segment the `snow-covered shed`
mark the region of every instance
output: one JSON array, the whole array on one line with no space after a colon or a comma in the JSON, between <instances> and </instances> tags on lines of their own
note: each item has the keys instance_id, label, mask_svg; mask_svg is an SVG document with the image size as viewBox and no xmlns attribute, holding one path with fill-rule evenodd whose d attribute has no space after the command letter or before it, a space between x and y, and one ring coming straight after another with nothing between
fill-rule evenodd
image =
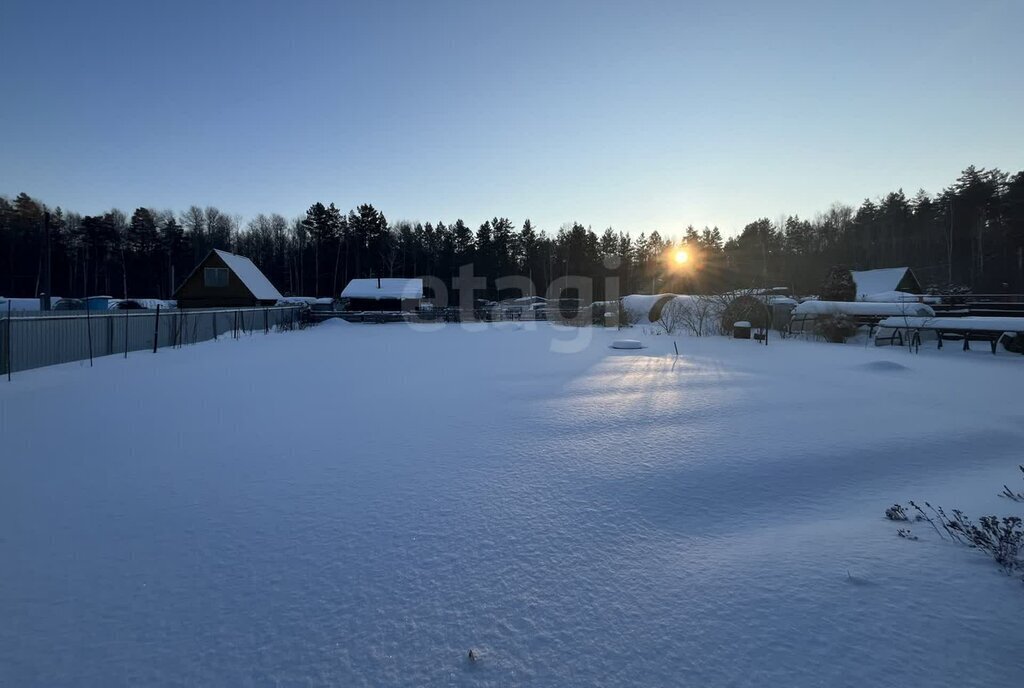
<instances>
[{"instance_id":1,"label":"snow-covered shed","mask_svg":"<svg viewBox=\"0 0 1024 688\"><path fill-rule=\"evenodd\" d=\"M894 292L910 294L922 294L923 290L912 270L908 267L895 267L861 271L850 271L856 286L856 301L874 301L891 302L899 300L893 297Z\"/></svg>"},{"instance_id":2,"label":"snow-covered shed","mask_svg":"<svg viewBox=\"0 0 1024 688\"><path fill-rule=\"evenodd\" d=\"M215 249L200 262L179 287L174 296L180 308L240 307L273 306L283 297L266 276L246 257Z\"/></svg>"},{"instance_id":3,"label":"snow-covered shed","mask_svg":"<svg viewBox=\"0 0 1024 688\"><path fill-rule=\"evenodd\" d=\"M410 311L418 308L423 297L423 281L419 278L370 278L366 279L353 279L347 284L340 296L348 301L347 311Z\"/></svg>"}]
</instances>

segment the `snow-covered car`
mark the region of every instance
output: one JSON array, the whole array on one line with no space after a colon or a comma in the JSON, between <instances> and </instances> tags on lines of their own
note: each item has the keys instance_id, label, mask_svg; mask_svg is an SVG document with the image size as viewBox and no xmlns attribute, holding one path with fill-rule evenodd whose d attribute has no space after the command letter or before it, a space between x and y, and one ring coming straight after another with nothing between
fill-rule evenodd
<instances>
[{"instance_id":1,"label":"snow-covered car","mask_svg":"<svg viewBox=\"0 0 1024 688\"><path fill-rule=\"evenodd\" d=\"M68 298L66 299L62 299L52 306L52 310L59 311L81 310L85 310L86 308L85 302L80 299Z\"/></svg>"}]
</instances>

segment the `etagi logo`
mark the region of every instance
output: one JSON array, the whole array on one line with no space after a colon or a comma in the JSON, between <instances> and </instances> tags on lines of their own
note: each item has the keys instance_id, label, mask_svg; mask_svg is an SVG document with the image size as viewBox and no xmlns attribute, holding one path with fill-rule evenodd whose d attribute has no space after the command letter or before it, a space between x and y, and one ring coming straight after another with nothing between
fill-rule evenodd
<instances>
[{"instance_id":1,"label":"etagi logo","mask_svg":"<svg viewBox=\"0 0 1024 688\"><path fill-rule=\"evenodd\" d=\"M567 274L552 281L545 292L545 299L549 305L544 311L545 319L553 324L550 350L557 353L577 353L587 348L593 340L593 311L594 279L587 277ZM458 276L452 279L452 295L445 280L430 275L421 277L425 291L432 293L434 310L442 310L454 307L462 314L474 314L472 318L460 319L458 326L466 332L482 332L492 326L479 317L478 296L486 291L489 285L485 277L476 274L473 262L460 267ZM509 275L496 278L493 286L500 292L517 292L524 296L537 293L536 286L528 277L521 275ZM620 297L619 279L616 275L604 278L604 303L617 303ZM417 315L409 322L409 326L419 331L434 331L451 325ZM600 314L607 326L616 326L619 317L618 307ZM517 320L519 328L535 330L542 325L535 319L524 318ZM621 261L612 255L604 260L605 268L616 269Z\"/></svg>"}]
</instances>

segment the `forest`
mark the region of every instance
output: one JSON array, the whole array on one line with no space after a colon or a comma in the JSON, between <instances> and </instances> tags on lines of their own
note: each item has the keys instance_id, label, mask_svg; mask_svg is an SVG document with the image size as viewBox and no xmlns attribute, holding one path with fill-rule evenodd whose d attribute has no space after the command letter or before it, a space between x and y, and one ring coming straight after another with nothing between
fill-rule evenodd
<instances>
[{"instance_id":1,"label":"forest","mask_svg":"<svg viewBox=\"0 0 1024 688\"><path fill-rule=\"evenodd\" d=\"M575 221L556 228L537 228L528 218L519 225L499 215L473 229L462 220L430 222L388 221L382 211L367 203L346 213L332 203L314 202L304 216L290 219L278 214L259 214L245 222L217 208L193 206L182 212L139 207L130 214L116 208L100 215L83 215L24 194L0 198L0 295L33 296L45 290L48 272L52 295L67 297L100 294L129 298L167 298L211 248L225 249L252 258L284 295L337 296L350 278L377 276L435 276L448 283L462 265L473 263L475 274L487 277L491 297L520 295L495 293L493 282L499 276L524 275L542 295L551 281L566 274L594 278L594 298L602 298L605 277L618 277L620 293L714 293L736 288L786 286L798 294L816 294L830 268L839 265L854 269L910 265L924 285L937 292L972 290L977 293L1024 293L1024 174L969 166L948 187L933 195L921 190L909 197L900 189L855 207L836 203L812 217L756 218L736 236L725 239L717 227L660 228L634 235L609 227L600 232ZM678 270L665 258L683 248L691 258Z\"/></svg>"}]
</instances>

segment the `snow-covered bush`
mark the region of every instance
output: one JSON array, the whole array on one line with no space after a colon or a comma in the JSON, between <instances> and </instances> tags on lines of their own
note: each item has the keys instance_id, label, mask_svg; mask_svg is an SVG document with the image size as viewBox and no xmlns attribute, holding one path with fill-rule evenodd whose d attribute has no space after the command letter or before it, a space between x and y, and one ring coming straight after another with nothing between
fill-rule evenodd
<instances>
[{"instance_id":1,"label":"snow-covered bush","mask_svg":"<svg viewBox=\"0 0 1024 688\"><path fill-rule=\"evenodd\" d=\"M717 310L717 303L714 296L698 295L680 295L672 298L658 305L656 322L665 334L684 332L692 336L706 336L715 334L715 314Z\"/></svg>"},{"instance_id":2,"label":"snow-covered bush","mask_svg":"<svg viewBox=\"0 0 1024 688\"><path fill-rule=\"evenodd\" d=\"M715 334L715 315L718 310L718 303L713 296L700 295L692 297L683 315L683 324L692 336L707 336Z\"/></svg>"},{"instance_id":3,"label":"snow-covered bush","mask_svg":"<svg viewBox=\"0 0 1024 688\"><path fill-rule=\"evenodd\" d=\"M819 316L816 320L815 325L815 331L817 335L832 343L844 343L847 339L855 334L857 329L857 325L854 319L849 315L842 313L832 313Z\"/></svg>"},{"instance_id":4,"label":"snow-covered bush","mask_svg":"<svg viewBox=\"0 0 1024 688\"><path fill-rule=\"evenodd\" d=\"M676 302L674 298L661 305L658 311L656 322L666 334L674 334L683 327L684 315L688 307L688 304Z\"/></svg>"}]
</instances>

